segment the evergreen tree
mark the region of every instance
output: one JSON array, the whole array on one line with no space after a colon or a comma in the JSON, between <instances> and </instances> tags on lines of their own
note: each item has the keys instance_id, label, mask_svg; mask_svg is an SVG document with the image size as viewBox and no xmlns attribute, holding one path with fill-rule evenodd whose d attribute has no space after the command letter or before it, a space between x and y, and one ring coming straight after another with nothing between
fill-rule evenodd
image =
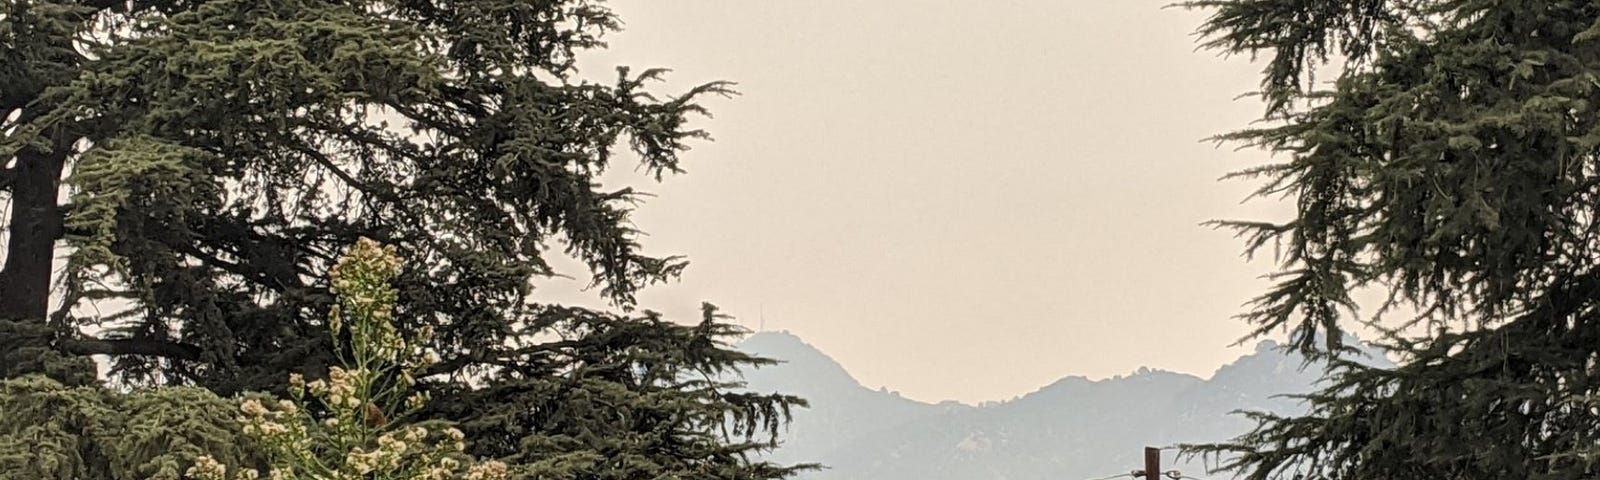
<instances>
[{"instance_id":1,"label":"evergreen tree","mask_svg":"<svg viewBox=\"0 0 1600 480\"><path fill-rule=\"evenodd\" d=\"M91 386L68 387L38 374L0 381L0 480L180 480L195 457L206 454L233 464L252 465L261 460L247 445L239 424L234 421L238 407L201 388L185 387L146 389L123 393Z\"/></svg>"},{"instance_id":2,"label":"evergreen tree","mask_svg":"<svg viewBox=\"0 0 1600 480\"><path fill-rule=\"evenodd\" d=\"M1247 238L1250 252L1271 244L1279 248L1277 282L1244 316L1262 334L1284 328L1292 332L1291 348L1333 360L1325 389L1306 397L1309 413L1288 418L1254 413L1259 428L1227 444L1192 447L1190 453L1217 454L1226 469L1250 478L1375 479L1593 479L1600 445L1600 368L1600 243L1600 4L1584 0L1211 0L1182 3L1213 13L1201 30L1207 46L1226 52L1265 56L1261 96L1268 104L1263 126L1222 137L1269 150L1280 161L1237 174L1265 180L1257 194L1293 198L1298 214L1287 222L1221 222ZM1382 342L1401 362L1393 369L1367 368L1345 357L1340 328L1360 320L1389 333ZM1350 292L1360 289L1386 291L1386 302L1358 306ZM1313 81L1318 66L1332 70L1331 83Z\"/></svg>"},{"instance_id":3,"label":"evergreen tree","mask_svg":"<svg viewBox=\"0 0 1600 480\"><path fill-rule=\"evenodd\" d=\"M420 383L439 399L429 413L460 422L484 455L546 464L547 478L624 478L633 471L717 478L773 478L792 470L746 460L748 451L765 447L794 397L737 393L737 385L714 380L733 369L765 362L727 349L726 339L738 332L710 309L699 325L680 325L634 308L639 289L675 277L685 262L643 253L628 218L638 192L604 189L595 181L617 155L632 153L655 178L680 172L679 154L702 133L688 125L704 96L730 93L718 82L669 97L654 97L645 87L663 72L618 70L615 82L598 83L579 76L573 61L620 24L602 2L586 0L357 0L0 0L0 197L9 205L0 282L0 378L39 372L75 386L94 382L88 355L111 355L114 376L130 384L193 384L225 396L275 387L286 374L323 371L334 359L325 320L335 301L323 276L343 249L365 236L396 247L409 264L396 281L401 332L435 329L430 347L443 357ZM586 263L598 289L622 314L538 303L529 282L557 274L545 260L554 248ZM68 252L60 270L51 267L57 249ZM89 316L96 305L126 305Z\"/></svg>"}]
</instances>

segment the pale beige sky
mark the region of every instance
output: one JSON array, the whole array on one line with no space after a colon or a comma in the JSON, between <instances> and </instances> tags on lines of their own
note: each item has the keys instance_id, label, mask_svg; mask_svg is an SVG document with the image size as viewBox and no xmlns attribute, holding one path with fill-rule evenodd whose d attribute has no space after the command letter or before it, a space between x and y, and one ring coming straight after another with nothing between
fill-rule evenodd
<instances>
[{"instance_id":1,"label":"pale beige sky","mask_svg":"<svg viewBox=\"0 0 1600 480\"><path fill-rule=\"evenodd\" d=\"M790 331L832 355L868 387L886 386L914 399L976 402L1020 396L1066 375L1109 377L1145 366L1205 375L1245 352L1228 346L1247 329L1231 317L1265 285L1257 278L1269 265L1245 263L1232 236L1197 225L1210 218L1282 216L1288 205L1239 204L1252 185L1215 180L1227 171L1266 160L1265 154L1200 142L1206 137L1245 125L1260 113L1259 103L1234 98L1257 84L1256 68L1243 59L1226 60L1196 49L1192 32L1204 16L1147 0L769 0L629 0L612 2L628 29L612 38L612 49L587 58L589 73L608 78L610 65L674 68L672 88L718 79L738 81L742 97L707 102L717 117L701 124L717 138L686 155L688 174L646 189L656 194L636 215L651 253L688 255L692 263L683 281L642 295L644 307L690 317L701 299L717 303L747 326ZM556 285L545 290L550 299L573 298ZM630 182L626 171L610 181Z\"/></svg>"}]
</instances>

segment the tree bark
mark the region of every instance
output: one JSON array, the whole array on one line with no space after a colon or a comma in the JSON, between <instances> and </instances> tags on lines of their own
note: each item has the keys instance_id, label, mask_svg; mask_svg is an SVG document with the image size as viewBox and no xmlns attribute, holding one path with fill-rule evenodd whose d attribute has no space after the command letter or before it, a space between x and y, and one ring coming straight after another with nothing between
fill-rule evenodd
<instances>
[{"instance_id":1,"label":"tree bark","mask_svg":"<svg viewBox=\"0 0 1600 480\"><path fill-rule=\"evenodd\" d=\"M38 327L32 331L44 332L51 330L45 324L49 311L56 242L62 237L64 225L63 213L58 201L61 190L61 177L70 148L63 146L50 154L31 149L17 153L15 166L7 171L10 180L11 204L4 268L0 268L0 320L11 320ZM99 339L70 336L55 340L55 348L63 354L81 356L101 354L110 355L146 355L194 361L200 358L200 348L183 343L138 339Z\"/></svg>"},{"instance_id":2,"label":"tree bark","mask_svg":"<svg viewBox=\"0 0 1600 480\"><path fill-rule=\"evenodd\" d=\"M60 347L63 352L74 355L134 355L153 356L180 360L199 361L202 351L198 346L181 343L155 340L133 339L103 339L75 338L60 341Z\"/></svg>"},{"instance_id":3,"label":"tree bark","mask_svg":"<svg viewBox=\"0 0 1600 480\"><path fill-rule=\"evenodd\" d=\"M56 244L62 233L63 217L58 201L61 185L61 177L69 148L59 148L49 154L30 148L18 152L9 176L12 181L10 217L8 222L5 264L0 270L0 320L44 321L49 309L52 266Z\"/></svg>"}]
</instances>

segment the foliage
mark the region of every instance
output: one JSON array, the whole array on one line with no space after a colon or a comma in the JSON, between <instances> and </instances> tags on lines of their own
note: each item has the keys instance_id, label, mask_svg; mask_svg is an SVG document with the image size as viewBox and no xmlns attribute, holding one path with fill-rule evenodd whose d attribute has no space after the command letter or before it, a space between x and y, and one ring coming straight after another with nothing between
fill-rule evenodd
<instances>
[{"instance_id":1,"label":"foliage","mask_svg":"<svg viewBox=\"0 0 1600 480\"><path fill-rule=\"evenodd\" d=\"M649 311L639 318L574 309L551 311L538 317L560 331L579 332L567 340L554 342L537 362L507 367L487 377L493 384L477 389L448 388L436 391L435 398L453 398L455 402L431 404L428 412L442 418L464 418L461 427L473 441L473 452L531 466L528 478L619 480L641 478L780 478L815 466L809 465L784 466L744 460L750 452L778 446L776 432L790 419L791 407L805 405L803 400L788 395L745 392L734 365L769 365L775 362L728 349L722 339L741 334L742 330L726 323L714 306L704 305L704 320L697 325L677 325Z\"/></svg>"},{"instance_id":2,"label":"foliage","mask_svg":"<svg viewBox=\"0 0 1600 480\"><path fill-rule=\"evenodd\" d=\"M1600 421L1595 402L1600 373L1593 365L1600 352L1600 271L1596 254L1600 190L1600 3L1562 0L1210 0L1183 3L1213 13L1201 30L1208 46L1230 53L1266 54L1262 95L1269 104L1263 126L1221 137L1272 151L1282 161L1236 174L1265 180L1257 195L1292 197L1298 214L1287 222L1219 222L1246 237L1250 253L1269 245L1279 248L1277 282L1244 316L1262 335L1285 327L1293 333L1292 348L1314 355L1341 356L1341 328L1360 320L1389 333L1383 343L1402 363L1390 371L1339 359L1330 370L1327 388L1306 398L1311 411L1297 418L1255 414L1260 428L1228 444L1195 447L1190 453L1218 454L1227 469L1251 478L1403 479L1464 478L1574 479L1594 477ZM1334 57L1343 63L1330 83L1314 83L1312 72ZM1386 302L1359 306L1350 293L1363 288L1387 292ZM1357 307L1371 307L1371 317L1357 317Z\"/></svg>"},{"instance_id":3,"label":"foliage","mask_svg":"<svg viewBox=\"0 0 1600 480\"><path fill-rule=\"evenodd\" d=\"M111 355L113 378L127 384L193 384L223 395L280 388L284 375L322 371L338 361L324 320L337 303L323 275L345 247L366 236L393 247L410 261L395 278L397 331L435 330L426 346L441 357L418 387L438 399L418 416L457 421L473 441L471 454L539 464L545 478L620 478L640 472L718 478L774 478L794 470L748 460L747 453L772 446L772 435L796 397L738 393L738 384L708 380L763 361L731 351L724 341L739 332L710 309L699 325L681 325L637 309L636 294L648 285L673 279L686 264L680 258L646 254L628 217L642 193L602 187L596 178L624 154L657 179L681 171L679 154L704 133L689 125L705 96L730 94L725 83L710 83L668 97L648 90L665 71L619 69L611 82L580 75L574 63L621 23L601 2L592 0L366 0L335 2L316 0L0 0L0 194L9 207L0 295L0 376L43 372L73 384L85 384L85 356ZM535 281L558 275L546 258L552 255L570 255L587 265L596 289L622 313L572 308L533 301ZM60 274L49 262L58 246L70 253Z\"/></svg>"},{"instance_id":4,"label":"foliage","mask_svg":"<svg viewBox=\"0 0 1600 480\"><path fill-rule=\"evenodd\" d=\"M68 387L40 375L0 381L0 479L14 480L177 480L195 458L204 454L235 464L253 464L259 460L253 453L240 447L246 443L240 426L233 421L235 405L203 389L183 387L138 390L125 393L90 386Z\"/></svg>"},{"instance_id":5,"label":"foliage","mask_svg":"<svg viewBox=\"0 0 1600 480\"><path fill-rule=\"evenodd\" d=\"M332 270L333 283L340 300L330 321L335 342L352 353L328 371L328 378L307 383L299 373L289 376L289 399L253 398L242 401L238 420L244 432L267 452L270 480L404 479L427 480L495 480L505 478L507 465L493 461L473 464L460 458L465 446L464 433L454 428L433 428L404 421L427 404L426 394L407 394L417 374L437 359L435 354L410 345L393 326L393 310L397 295L390 284L400 265L398 257L365 238ZM209 456L200 458L187 472L198 480L227 480L228 465ZM259 471L241 467L232 478L239 480L255 480ZM431 334L424 329L416 340L425 343Z\"/></svg>"}]
</instances>

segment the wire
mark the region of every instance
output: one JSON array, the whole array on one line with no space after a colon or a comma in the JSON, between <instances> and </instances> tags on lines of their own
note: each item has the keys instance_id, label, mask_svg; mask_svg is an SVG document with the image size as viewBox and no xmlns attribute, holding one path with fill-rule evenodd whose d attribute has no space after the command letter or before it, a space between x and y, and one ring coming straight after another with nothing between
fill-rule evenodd
<instances>
[{"instance_id":1,"label":"wire","mask_svg":"<svg viewBox=\"0 0 1600 480\"><path fill-rule=\"evenodd\" d=\"M1204 478L1184 475L1181 471L1175 470L1169 470L1171 471L1161 472L1160 476L1164 476L1173 480L1209 480ZM1137 470L1127 473L1118 474L1086 480L1111 480L1124 477L1142 477L1146 475L1146 472L1142 470Z\"/></svg>"},{"instance_id":2,"label":"wire","mask_svg":"<svg viewBox=\"0 0 1600 480\"><path fill-rule=\"evenodd\" d=\"M1125 473L1090 479L1088 480L1110 480L1123 477L1134 477L1142 474L1142 472L1128 472L1130 473Z\"/></svg>"}]
</instances>

